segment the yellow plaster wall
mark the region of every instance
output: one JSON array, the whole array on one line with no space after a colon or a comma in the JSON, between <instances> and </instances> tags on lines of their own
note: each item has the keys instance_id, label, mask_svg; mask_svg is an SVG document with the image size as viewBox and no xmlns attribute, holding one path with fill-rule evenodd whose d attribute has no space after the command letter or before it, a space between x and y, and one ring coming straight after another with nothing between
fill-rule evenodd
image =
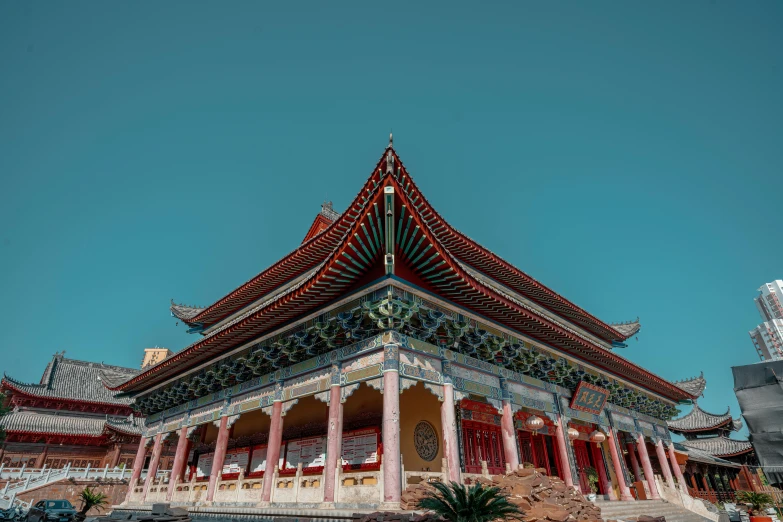
<instances>
[{"instance_id":1,"label":"yellow plaster wall","mask_svg":"<svg viewBox=\"0 0 783 522\"><path fill-rule=\"evenodd\" d=\"M325 422L328 418L328 405L316 399L312 396L308 396L300 399L285 415L283 421L283 429L294 428L317 422Z\"/></svg>"},{"instance_id":2,"label":"yellow plaster wall","mask_svg":"<svg viewBox=\"0 0 783 522\"><path fill-rule=\"evenodd\" d=\"M260 409L244 413L240 417L233 426L233 437L250 436L257 434L267 434L270 428L271 418Z\"/></svg>"},{"instance_id":3,"label":"yellow plaster wall","mask_svg":"<svg viewBox=\"0 0 783 522\"><path fill-rule=\"evenodd\" d=\"M420 471L428 467L430 471L441 472L441 461L443 457L442 436L440 413L440 402L433 394L424 388L423 384L419 383L403 392L400 397L400 445L405 471ZM416 425L421 421L427 421L434 427L438 440L438 453L432 461L426 461L419 456L415 447L414 432Z\"/></svg>"},{"instance_id":4,"label":"yellow plaster wall","mask_svg":"<svg viewBox=\"0 0 783 522\"><path fill-rule=\"evenodd\" d=\"M205 425L206 427L206 433L203 440L205 444L210 444L216 440L219 432L219 428L214 425L214 422L210 422Z\"/></svg>"},{"instance_id":5,"label":"yellow plaster wall","mask_svg":"<svg viewBox=\"0 0 783 522\"><path fill-rule=\"evenodd\" d=\"M381 414L383 409L383 397L379 391L372 388L363 382L358 389L347 399L343 406L343 415L344 423L360 415L371 413L376 413Z\"/></svg>"}]
</instances>

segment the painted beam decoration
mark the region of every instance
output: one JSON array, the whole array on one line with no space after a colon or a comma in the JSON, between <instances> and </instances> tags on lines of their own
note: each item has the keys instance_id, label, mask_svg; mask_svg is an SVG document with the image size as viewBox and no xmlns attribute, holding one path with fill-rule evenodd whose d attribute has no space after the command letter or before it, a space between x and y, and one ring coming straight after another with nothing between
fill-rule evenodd
<instances>
[{"instance_id":1,"label":"painted beam decoration","mask_svg":"<svg viewBox=\"0 0 783 522\"><path fill-rule=\"evenodd\" d=\"M577 387L570 404L571 409L590 413L596 415L600 415L605 405L610 394L608 390L592 384L582 381Z\"/></svg>"}]
</instances>

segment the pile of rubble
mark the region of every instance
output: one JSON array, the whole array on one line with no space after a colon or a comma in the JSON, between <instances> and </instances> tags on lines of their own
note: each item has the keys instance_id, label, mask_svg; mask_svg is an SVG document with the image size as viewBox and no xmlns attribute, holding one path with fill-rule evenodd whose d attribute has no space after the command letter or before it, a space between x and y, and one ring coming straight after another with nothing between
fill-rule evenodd
<instances>
[{"instance_id":1,"label":"pile of rubble","mask_svg":"<svg viewBox=\"0 0 783 522\"><path fill-rule=\"evenodd\" d=\"M522 468L505 475L499 475L488 478L480 478L475 481L491 487L498 487L507 495L510 502L518 506L525 516L521 519L525 522L547 521L556 522L592 522L601 520L600 508L587 500L577 490L570 488L559 478L546 476L544 469ZM436 489L425 483L407 487L402 496L402 510L415 510L420 500Z\"/></svg>"}]
</instances>

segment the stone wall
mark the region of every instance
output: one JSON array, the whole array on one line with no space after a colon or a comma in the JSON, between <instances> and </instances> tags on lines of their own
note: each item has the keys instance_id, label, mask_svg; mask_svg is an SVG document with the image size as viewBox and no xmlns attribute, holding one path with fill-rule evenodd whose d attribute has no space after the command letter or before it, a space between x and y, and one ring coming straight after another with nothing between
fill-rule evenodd
<instances>
[{"instance_id":1,"label":"stone wall","mask_svg":"<svg viewBox=\"0 0 783 522\"><path fill-rule=\"evenodd\" d=\"M89 487L108 496L108 505L103 511L110 511L112 506L121 503L125 498L128 486L127 481L104 481L100 482L92 480L70 480L66 479L20 494L17 498L34 503L46 499L65 499L70 501L78 511L82 507L79 497L84 488ZM87 515L94 516L100 513L94 508Z\"/></svg>"}]
</instances>

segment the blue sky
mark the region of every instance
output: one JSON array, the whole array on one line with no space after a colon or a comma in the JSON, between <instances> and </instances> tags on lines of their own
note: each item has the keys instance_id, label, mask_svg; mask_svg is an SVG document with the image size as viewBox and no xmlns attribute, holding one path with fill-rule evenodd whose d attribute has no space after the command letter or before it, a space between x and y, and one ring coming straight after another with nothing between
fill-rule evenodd
<instances>
[{"instance_id":1,"label":"blue sky","mask_svg":"<svg viewBox=\"0 0 783 522\"><path fill-rule=\"evenodd\" d=\"M0 369L21 380L37 380L52 354L138 367L144 347L159 345L178 350L194 340L168 313L169 299L205 306L297 247L324 198L341 210L350 202L380 156L393 128L396 148L427 197L453 225L606 322L641 318L644 328L623 355L670 380L705 373L709 383L702 406L715 412L738 411L729 367L757 360L747 331L759 321L752 299L760 284L783 276L781 225L783 117L783 5L779 2L647 2L607 2L409 3L21 2L0 2L0 236Z\"/></svg>"}]
</instances>

